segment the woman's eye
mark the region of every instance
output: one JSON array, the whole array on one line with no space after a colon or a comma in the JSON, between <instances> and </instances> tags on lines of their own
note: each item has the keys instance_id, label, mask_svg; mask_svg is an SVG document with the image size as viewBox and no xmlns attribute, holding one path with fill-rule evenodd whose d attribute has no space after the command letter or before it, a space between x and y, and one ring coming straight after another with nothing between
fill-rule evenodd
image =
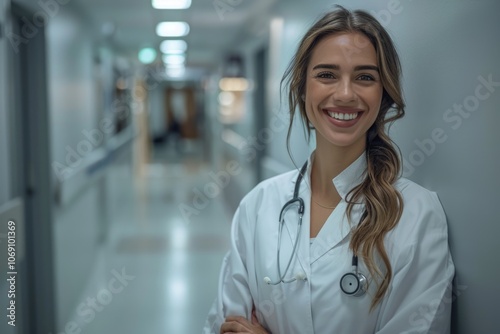
<instances>
[{"instance_id":1,"label":"woman's eye","mask_svg":"<svg viewBox=\"0 0 500 334\"><path fill-rule=\"evenodd\" d=\"M334 77L334 75L332 73L328 72L321 72L316 75L316 78L325 79L333 79Z\"/></svg>"},{"instance_id":2,"label":"woman's eye","mask_svg":"<svg viewBox=\"0 0 500 334\"><path fill-rule=\"evenodd\" d=\"M365 74L364 74L357 77L361 80L366 81L375 81L375 78L373 76Z\"/></svg>"}]
</instances>

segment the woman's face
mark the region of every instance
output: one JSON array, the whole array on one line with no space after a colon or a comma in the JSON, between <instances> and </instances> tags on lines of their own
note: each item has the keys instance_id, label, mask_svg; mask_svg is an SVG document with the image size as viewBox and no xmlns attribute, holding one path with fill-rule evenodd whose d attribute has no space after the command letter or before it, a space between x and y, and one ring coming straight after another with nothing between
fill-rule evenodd
<instances>
[{"instance_id":1,"label":"woman's face","mask_svg":"<svg viewBox=\"0 0 500 334\"><path fill-rule=\"evenodd\" d=\"M329 144L341 147L365 150L366 133L375 121L379 112L383 91L377 61L375 49L367 37L359 33L340 33L326 36L314 48L308 65L306 82L305 101L306 112L309 120L316 129L317 144Z\"/></svg>"}]
</instances>

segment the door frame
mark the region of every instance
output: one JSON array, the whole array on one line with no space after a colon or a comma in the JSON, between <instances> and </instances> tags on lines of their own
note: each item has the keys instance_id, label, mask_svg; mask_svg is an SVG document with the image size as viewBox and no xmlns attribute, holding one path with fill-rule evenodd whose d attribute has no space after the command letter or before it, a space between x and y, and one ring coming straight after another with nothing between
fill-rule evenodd
<instances>
[{"instance_id":1,"label":"door frame","mask_svg":"<svg viewBox=\"0 0 500 334\"><path fill-rule=\"evenodd\" d=\"M10 137L11 147L10 156L12 179L12 196L21 198L24 204L25 240L26 250L24 272L19 274L23 276L22 280L26 293L21 306L23 314L23 326L19 333L47 334L55 331L55 309L53 251L53 229L52 208L53 204L52 177L50 166L50 142L46 64L46 46L45 29L48 22L36 25L37 33L19 45L17 52L12 46L8 48L7 54L10 88L9 96L11 133ZM7 12L9 33L16 33L21 37L28 21L32 21L35 12L17 1L12 1L10 8Z\"/></svg>"}]
</instances>

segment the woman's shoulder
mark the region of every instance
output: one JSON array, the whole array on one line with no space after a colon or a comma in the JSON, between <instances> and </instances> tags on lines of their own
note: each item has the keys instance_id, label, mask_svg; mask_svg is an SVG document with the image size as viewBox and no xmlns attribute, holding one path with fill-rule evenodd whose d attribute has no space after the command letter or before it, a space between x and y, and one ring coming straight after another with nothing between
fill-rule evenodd
<instances>
[{"instance_id":1,"label":"woman's shoulder","mask_svg":"<svg viewBox=\"0 0 500 334\"><path fill-rule=\"evenodd\" d=\"M430 190L422 186L415 182L405 178L400 178L395 184L396 189L401 193L403 200L403 211L400 221L394 230L400 240L404 242L411 243L426 237L438 231L442 231L443 233L447 233L447 225L446 216L444 210L436 192Z\"/></svg>"},{"instance_id":2,"label":"woman's shoulder","mask_svg":"<svg viewBox=\"0 0 500 334\"><path fill-rule=\"evenodd\" d=\"M265 198L271 196L274 198L282 196L282 194L288 193L293 194L289 189L293 189L294 184L298 171L296 170L293 170L268 178L260 182L249 191L243 198L241 202L243 204L261 202Z\"/></svg>"},{"instance_id":3,"label":"woman's shoulder","mask_svg":"<svg viewBox=\"0 0 500 334\"><path fill-rule=\"evenodd\" d=\"M421 204L427 207L432 207L436 206L441 207L438 197L436 192L428 189L413 181L401 176L395 184L395 188L399 191L403 198L404 205Z\"/></svg>"}]
</instances>

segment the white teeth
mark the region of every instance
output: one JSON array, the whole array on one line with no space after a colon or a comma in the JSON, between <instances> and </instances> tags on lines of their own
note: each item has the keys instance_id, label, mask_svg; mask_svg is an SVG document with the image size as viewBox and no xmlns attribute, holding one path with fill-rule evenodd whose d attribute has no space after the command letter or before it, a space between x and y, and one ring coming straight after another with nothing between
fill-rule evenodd
<instances>
[{"instance_id":1,"label":"white teeth","mask_svg":"<svg viewBox=\"0 0 500 334\"><path fill-rule=\"evenodd\" d=\"M359 113L340 113L328 112L328 115L333 118L340 120L351 120L356 119Z\"/></svg>"}]
</instances>

